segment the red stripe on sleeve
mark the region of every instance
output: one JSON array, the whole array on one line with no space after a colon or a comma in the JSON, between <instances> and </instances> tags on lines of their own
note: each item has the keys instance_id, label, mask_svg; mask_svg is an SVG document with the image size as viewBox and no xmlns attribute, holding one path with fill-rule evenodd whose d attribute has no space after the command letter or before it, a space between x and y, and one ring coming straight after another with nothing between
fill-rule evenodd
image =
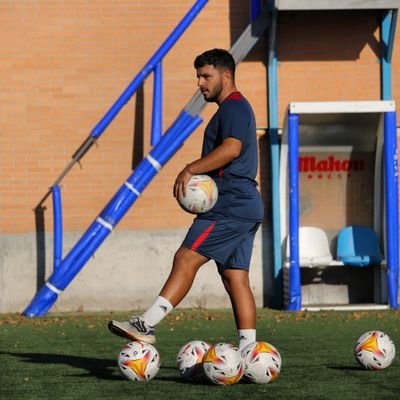
<instances>
[{"instance_id":1,"label":"red stripe on sleeve","mask_svg":"<svg viewBox=\"0 0 400 400\"><path fill-rule=\"evenodd\" d=\"M197 249L204 241L209 235L214 227L216 222L213 222L198 238L193 244L191 248L191 250L197 250Z\"/></svg>"}]
</instances>

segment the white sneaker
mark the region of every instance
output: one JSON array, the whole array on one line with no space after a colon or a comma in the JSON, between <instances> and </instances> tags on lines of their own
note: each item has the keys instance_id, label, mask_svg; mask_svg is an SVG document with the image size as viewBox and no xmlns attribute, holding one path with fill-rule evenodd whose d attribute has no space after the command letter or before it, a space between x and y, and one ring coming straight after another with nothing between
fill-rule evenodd
<instances>
[{"instance_id":1,"label":"white sneaker","mask_svg":"<svg viewBox=\"0 0 400 400\"><path fill-rule=\"evenodd\" d=\"M146 323L142 317L138 316L133 316L130 321L117 321L113 320L108 322L108 328L113 334L136 341L141 341L152 344L155 343L156 339L154 333L153 327L151 327Z\"/></svg>"}]
</instances>

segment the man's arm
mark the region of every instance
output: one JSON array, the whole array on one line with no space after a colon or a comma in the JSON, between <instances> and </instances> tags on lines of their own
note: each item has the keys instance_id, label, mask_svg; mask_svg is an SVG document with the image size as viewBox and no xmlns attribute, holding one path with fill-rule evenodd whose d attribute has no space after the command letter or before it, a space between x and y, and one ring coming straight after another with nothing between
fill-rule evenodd
<instances>
[{"instance_id":1,"label":"man's arm","mask_svg":"<svg viewBox=\"0 0 400 400\"><path fill-rule=\"evenodd\" d=\"M215 170L227 164L239 156L242 148L242 142L236 138L230 137L223 141L223 143L204 157L194 161L186 166L178 175L175 182L173 192L175 197L178 198L181 194L186 195L186 186L192 176Z\"/></svg>"}]
</instances>

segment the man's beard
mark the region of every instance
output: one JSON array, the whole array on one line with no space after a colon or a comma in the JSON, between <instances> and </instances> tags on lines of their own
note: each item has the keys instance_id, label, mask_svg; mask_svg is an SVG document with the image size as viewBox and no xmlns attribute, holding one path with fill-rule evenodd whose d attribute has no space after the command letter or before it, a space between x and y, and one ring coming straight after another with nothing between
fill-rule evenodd
<instances>
[{"instance_id":1,"label":"man's beard","mask_svg":"<svg viewBox=\"0 0 400 400\"><path fill-rule=\"evenodd\" d=\"M222 91L222 84L214 88L213 92L209 92L209 97L205 97L207 96L204 94L203 95L206 102L216 102L218 99Z\"/></svg>"}]
</instances>

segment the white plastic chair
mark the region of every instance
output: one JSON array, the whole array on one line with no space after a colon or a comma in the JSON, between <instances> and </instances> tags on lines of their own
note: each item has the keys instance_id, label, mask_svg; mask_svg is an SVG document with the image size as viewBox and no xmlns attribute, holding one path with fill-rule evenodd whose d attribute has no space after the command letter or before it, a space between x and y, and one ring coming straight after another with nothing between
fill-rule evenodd
<instances>
[{"instance_id":1,"label":"white plastic chair","mask_svg":"<svg viewBox=\"0 0 400 400\"><path fill-rule=\"evenodd\" d=\"M333 257L331 253L327 236L324 230L316 227L306 227L304 226L299 228L299 263L301 267L316 267L327 266L331 264L333 260ZM287 261L290 260L290 243L289 238L287 238L286 249L286 257Z\"/></svg>"}]
</instances>

